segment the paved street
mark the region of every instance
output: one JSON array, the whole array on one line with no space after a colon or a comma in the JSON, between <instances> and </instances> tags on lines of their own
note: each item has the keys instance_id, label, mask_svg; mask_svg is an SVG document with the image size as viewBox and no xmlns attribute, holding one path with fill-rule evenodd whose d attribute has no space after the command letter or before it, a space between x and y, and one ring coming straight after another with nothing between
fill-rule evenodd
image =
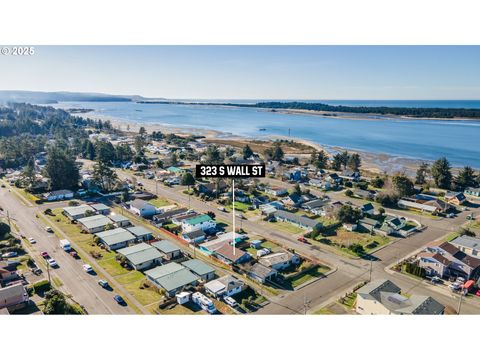
<instances>
[{"instance_id":1,"label":"paved street","mask_svg":"<svg viewBox=\"0 0 480 360\"><path fill-rule=\"evenodd\" d=\"M103 277L90 275L85 272L82 267L82 260L73 258L59 247L59 239L56 235L48 233L44 230L45 224L34 216L40 211L37 206L27 205L16 195L6 188L0 188L0 203L6 212L8 210L10 216L20 229L21 234L27 237L33 237L38 242L31 246L29 252L31 251L34 256L37 263L41 261L40 252L47 251L58 263L59 267L55 269L50 269L51 278L56 277L64 284L59 288L66 293L71 294L76 301L85 307L90 314L131 314L136 313L129 307L124 307L117 304L113 298L114 293L100 287L96 282Z\"/></svg>"}]
</instances>

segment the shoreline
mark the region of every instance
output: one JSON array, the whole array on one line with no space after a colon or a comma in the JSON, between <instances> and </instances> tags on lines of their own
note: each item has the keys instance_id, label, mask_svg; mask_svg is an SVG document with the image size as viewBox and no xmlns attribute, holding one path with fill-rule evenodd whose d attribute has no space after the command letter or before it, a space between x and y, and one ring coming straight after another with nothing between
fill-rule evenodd
<instances>
[{"instance_id":1,"label":"shoreline","mask_svg":"<svg viewBox=\"0 0 480 360\"><path fill-rule=\"evenodd\" d=\"M372 173L381 174L385 173L391 175L395 173L402 172L409 176L414 176L417 168L422 162L432 163L432 160L416 159L381 153L376 153L336 146L320 144L313 141L300 138L272 134L260 136L255 138L237 134L210 129L190 127L180 127L168 124L145 122L115 118L116 117L101 115L91 115L82 112L81 117L88 117L95 120L110 121L113 127L117 128L122 131L133 133L137 133L142 125L148 132L159 131L166 133L174 133L178 135L195 135L203 136L209 140L257 140L272 141L276 139L291 140L311 147L319 151L323 150L330 155L346 150L350 152L358 153L362 159L362 169Z\"/></svg>"}]
</instances>

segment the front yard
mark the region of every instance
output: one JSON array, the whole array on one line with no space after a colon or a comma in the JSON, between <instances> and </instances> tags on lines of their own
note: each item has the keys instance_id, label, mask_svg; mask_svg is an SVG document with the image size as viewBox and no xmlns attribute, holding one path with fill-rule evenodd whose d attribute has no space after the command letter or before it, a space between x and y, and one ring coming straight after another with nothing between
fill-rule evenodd
<instances>
[{"instance_id":1,"label":"front yard","mask_svg":"<svg viewBox=\"0 0 480 360\"><path fill-rule=\"evenodd\" d=\"M284 231L294 235L304 234L307 230L296 226L287 222L278 221L276 222L265 222L268 226L272 228L280 231Z\"/></svg>"}]
</instances>

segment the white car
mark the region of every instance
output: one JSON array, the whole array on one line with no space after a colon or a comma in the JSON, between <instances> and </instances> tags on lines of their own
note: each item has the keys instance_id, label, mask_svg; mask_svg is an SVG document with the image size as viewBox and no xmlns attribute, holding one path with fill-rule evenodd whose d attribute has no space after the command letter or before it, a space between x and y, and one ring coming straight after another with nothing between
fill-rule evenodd
<instances>
[{"instance_id":1,"label":"white car","mask_svg":"<svg viewBox=\"0 0 480 360\"><path fill-rule=\"evenodd\" d=\"M262 249L257 251L256 253L257 257L260 257L265 256L271 253L271 250L268 248L264 248Z\"/></svg>"},{"instance_id":2,"label":"white car","mask_svg":"<svg viewBox=\"0 0 480 360\"><path fill-rule=\"evenodd\" d=\"M36 240L34 238L30 237L29 236L28 240L30 244L35 244L36 242Z\"/></svg>"},{"instance_id":3,"label":"white car","mask_svg":"<svg viewBox=\"0 0 480 360\"><path fill-rule=\"evenodd\" d=\"M89 273L93 271L93 269L91 265L87 264L83 264L83 268L85 272Z\"/></svg>"},{"instance_id":4,"label":"white car","mask_svg":"<svg viewBox=\"0 0 480 360\"><path fill-rule=\"evenodd\" d=\"M54 267L58 266L57 262L52 258L48 258L50 259L47 259L47 261L50 267Z\"/></svg>"},{"instance_id":5,"label":"white car","mask_svg":"<svg viewBox=\"0 0 480 360\"><path fill-rule=\"evenodd\" d=\"M238 306L238 302L237 304L236 300L229 296L226 296L222 299L224 299L225 303L232 307L234 307Z\"/></svg>"},{"instance_id":6,"label":"white car","mask_svg":"<svg viewBox=\"0 0 480 360\"><path fill-rule=\"evenodd\" d=\"M49 232L50 233L54 232L53 231L51 227L47 226L46 228L45 226L45 231Z\"/></svg>"}]
</instances>

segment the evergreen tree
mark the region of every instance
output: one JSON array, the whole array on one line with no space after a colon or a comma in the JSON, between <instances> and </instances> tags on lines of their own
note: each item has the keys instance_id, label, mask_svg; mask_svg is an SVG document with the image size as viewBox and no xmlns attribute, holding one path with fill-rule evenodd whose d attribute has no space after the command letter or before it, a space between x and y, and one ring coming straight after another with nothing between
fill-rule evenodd
<instances>
[{"instance_id":1,"label":"evergreen tree","mask_svg":"<svg viewBox=\"0 0 480 360\"><path fill-rule=\"evenodd\" d=\"M399 175L395 175L392 179L392 182L397 193L400 197L409 196L414 194L415 193L414 184L409 178L402 174L397 174Z\"/></svg>"},{"instance_id":2,"label":"evergreen tree","mask_svg":"<svg viewBox=\"0 0 480 360\"><path fill-rule=\"evenodd\" d=\"M93 178L94 183L98 186L104 191L109 192L113 190L118 179L116 172L112 169L104 162L98 162L94 165Z\"/></svg>"},{"instance_id":3,"label":"evergreen tree","mask_svg":"<svg viewBox=\"0 0 480 360\"><path fill-rule=\"evenodd\" d=\"M246 159L247 159L254 155L253 151L252 150L248 144L247 143L243 149L243 158Z\"/></svg>"},{"instance_id":4,"label":"evergreen tree","mask_svg":"<svg viewBox=\"0 0 480 360\"><path fill-rule=\"evenodd\" d=\"M56 146L53 146L48 149L47 160L44 170L47 176L50 180L50 186L52 190L65 189L75 190L78 186L79 176L80 178L79 171L75 163L75 159L67 151Z\"/></svg>"},{"instance_id":5,"label":"evergreen tree","mask_svg":"<svg viewBox=\"0 0 480 360\"><path fill-rule=\"evenodd\" d=\"M458 176L455 181L456 185L460 190L464 190L466 188L476 186L476 182L474 170L470 167L466 166L459 172Z\"/></svg>"},{"instance_id":6,"label":"evergreen tree","mask_svg":"<svg viewBox=\"0 0 480 360\"><path fill-rule=\"evenodd\" d=\"M30 188L34 186L36 182L35 163L34 159L35 158L31 157L24 168L22 174L23 180L28 188Z\"/></svg>"},{"instance_id":7,"label":"evergreen tree","mask_svg":"<svg viewBox=\"0 0 480 360\"><path fill-rule=\"evenodd\" d=\"M340 171L343 163L342 155L338 153L333 156L333 159L331 163L331 166L333 170Z\"/></svg>"},{"instance_id":8,"label":"evergreen tree","mask_svg":"<svg viewBox=\"0 0 480 360\"><path fill-rule=\"evenodd\" d=\"M422 185L426 183L426 176L428 172L428 164L424 162L422 162L416 172L415 184L417 184Z\"/></svg>"},{"instance_id":9,"label":"evergreen tree","mask_svg":"<svg viewBox=\"0 0 480 360\"><path fill-rule=\"evenodd\" d=\"M348 158L347 166L351 169L355 171L358 171L361 165L361 159L359 154L355 153L351 155Z\"/></svg>"},{"instance_id":10,"label":"evergreen tree","mask_svg":"<svg viewBox=\"0 0 480 360\"><path fill-rule=\"evenodd\" d=\"M450 189L451 187L452 177L450 164L447 158L443 157L434 162L431 168L431 174L434 180L436 186L443 189Z\"/></svg>"}]
</instances>

